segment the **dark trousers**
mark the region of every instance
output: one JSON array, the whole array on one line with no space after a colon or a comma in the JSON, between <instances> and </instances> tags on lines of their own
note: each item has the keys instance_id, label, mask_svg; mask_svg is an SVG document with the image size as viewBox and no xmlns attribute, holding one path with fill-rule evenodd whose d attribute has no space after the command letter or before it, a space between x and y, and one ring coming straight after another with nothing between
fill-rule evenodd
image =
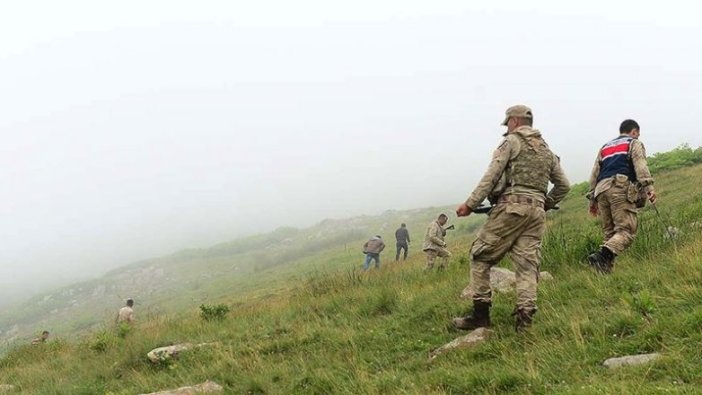
<instances>
[{"instance_id":1,"label":"dark trousers","mask_svg":"<svg viewBox=\"0 0 702 395\"><path fill-rule=\"evenodd\" d=\"M405 242L403 243L398 242L396 248L396 256L395 260L398 261L400 256L400 252L404 249L404 253L403 260L406 260L408 253L408 243Z\"/></svg>"}]
</instances>

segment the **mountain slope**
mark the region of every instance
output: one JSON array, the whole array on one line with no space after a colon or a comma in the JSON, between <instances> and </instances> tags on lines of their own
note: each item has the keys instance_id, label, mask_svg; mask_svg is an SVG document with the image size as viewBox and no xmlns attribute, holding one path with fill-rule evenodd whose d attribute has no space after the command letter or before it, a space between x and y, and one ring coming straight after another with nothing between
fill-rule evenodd
<instances>
[{"instance_id":1,"label":"mountain slope","mask_svg":"<svg viewBox=\"0 0 702 395\"><path fill-rule=\"evenodd\" d=\"M415 253L407 263L385 265L380 271L358 272L359 254L355 251L343 259L334 252L324 253L301 266L340 259L334 271L306 275L293 281L281 274L285 286L272 293L254 295L247 300L237 296L220 299L234 308L225 321L202 321L193 310L143 320L123 339L111 327L76 342L55 341L40 347L25 346L12 350L0 363L0 381L21 386L26 393L55 394L131 394L172 388L212 379L225 386L229 393L406 393L429 394L458 393L694 393L702 382L702 353L698 347L702 338L702 227L702 190L691 187L690 180L702 179L701 165L657 174L661 219L650 206L640 215L640 232L633 248L619 258L613 276L598 276L581 262L588 251L596 247L600 239L597 222L588 216L582 186L576 187L559 212L549 213L549 230L544 242L542 270L549 270L556 279L540 284L538 313L530 333L519 335L512 330L514 294L497 294L494 303L494 333L490 341L473 349L450 353L430 362L427 353L461 335L450 327L450 318L467 311L469 303L458 298L468 279L468 260L466 253L472 238L468 231L452 236L449 246L455 254L448 271L424 273L422 255ZM144 356L153 347L183 341L220 343L216 346L185 353L173 362L152 366ZM653 351L661 352L663 357L651 365L612 370L600 366L607 357ZM678 238L666 239L665 225L678 227Z\"/></svg>"},{"instance_id":2,"label":"mountain slope","mask_svg":"<svg viewBox=\"0 0 702 395\"><path fill-rule=\"evenodd\" d=\"M117 310L127 297L135 298L140 316L146 317L193 308L225 296L246 299L258 294L270 294L290 287L291 280L305 277L307 273L354 267L362 258L360 251L362 243L374 234L381 234L388 242L388 247L382 258L387 261L394 259L394 231L401 222L407 222L415 241L412 245L413 254L419 252L424 229L430 220L443 210L452 210L445 207L397 211L387 211L378 216L365 216L341 220L327 219L308 229L280 228L268 234L255 236L216 245L209 248L184 250L169 256L142 261L112 271L97 279L72 285L36 297L14 309L0 313L0 338L7 346L17 342L26 342L44 329L64 338L71 337L96 329L114 318ZM462 225L457 232L467 233L477 226L481 219L476 218Z\"/></svg>"}]
</instances>

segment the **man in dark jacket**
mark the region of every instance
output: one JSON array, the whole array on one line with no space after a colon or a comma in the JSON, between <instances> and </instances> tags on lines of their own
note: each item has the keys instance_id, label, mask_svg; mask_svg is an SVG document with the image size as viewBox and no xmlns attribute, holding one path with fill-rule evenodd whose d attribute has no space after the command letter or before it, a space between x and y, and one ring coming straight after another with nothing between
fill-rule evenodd
<instances>
[{"instance_id":1,"label":"man in dark jacket","mask_svg":"<svg viewBox=\"0 0 702 395\"><path fill-rule=\"evenodd\" d=\"M395 260L397 261L399 260L400 252L404 250L403 260L406 260L408 253L408 246L410 242L410 236L405 223L402 223L400 228L397 229L395 233L396 239L396 256Z\"/></svg>"}]
</instances>

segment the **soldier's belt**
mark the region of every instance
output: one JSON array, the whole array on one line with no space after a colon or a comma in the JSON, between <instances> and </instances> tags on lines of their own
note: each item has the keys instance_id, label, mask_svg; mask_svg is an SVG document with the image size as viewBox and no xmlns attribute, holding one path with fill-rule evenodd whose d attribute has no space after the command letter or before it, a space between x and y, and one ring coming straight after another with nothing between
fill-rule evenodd
<instances>
[{"instance_id":1,"label":"soldier's belt","mask_svg":"<svg viewBox=\"0 0 702 395\"><path fill-rule=\"evenodd\" d=\"M544 208L544 203L538 199L526 196L520 195L504 195L499 197L498 203L515 203L529 205Z\"/></svg>"}]
</instances>

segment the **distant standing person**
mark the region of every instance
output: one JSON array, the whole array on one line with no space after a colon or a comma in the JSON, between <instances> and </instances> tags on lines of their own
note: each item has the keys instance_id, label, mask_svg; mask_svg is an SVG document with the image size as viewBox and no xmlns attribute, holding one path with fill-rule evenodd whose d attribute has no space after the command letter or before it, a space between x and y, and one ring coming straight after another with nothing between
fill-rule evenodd
<instances>
[{"instance_id":1,"label":"distant standing person","mask_svg":"<svg viewBox=\"0 0 702 395\"><path fill-rule=\"evenodd\" d=\"M375 267L378 268L380 267L380 259L379 255L385 249L385 244L380 235L376 235L367 241L363 246L363 251L366 256L363 268L364 271L368 270L371 260L375 260Z\"/></svg>"},{"instance_id":2,"label":"distant standing person","mask_svg":"<svg viewBox=\"0 0 702 395\"><path fill-rule=\"evenodd\" d=\"M425 235L423 250L427 256L426 266L425 270L431 270L434 266L435 260L437 256L441 258L439 269L442 270L446 268L448 263L448 258L451 257L451 253L446 249L446 243L444 240L446 233L444 226L448 222L448 217L442 213L439 217L428 225Z\"/></svg>"},{"instance_id":3,"label":"distant standing person","mask_svg":"<svg viewBox=\"0 0 702 395\"><path fill-rule=\"evenodd\" d=\"M34 345L38 345L44 343L45 343L49 336L49 332L45 330L44 330L41 335L41 336L36 338L32 340L31 344Z\"/></svg>"},{"instance_id":4,"label":"distant standing person","mask_svg":"<svg viewBox=\"0 0 702 395\"><path fill-rule=\"evenodd\" d=\"M643 207L647 198L653 205L657 198L653 185L654 181L647 166L645 148L639 140L640 128L636 121L629 119L621 123L619 136L605 144L599 151L591 173L589 190L590 206L589 210L592 215L600 217L604 234L604 240L600 250L588 255L588 262L599 272L607 274L612 272L615 257L623 252L633 243L637 229L637 207ZM640 198L640 192L645 193L645 197Z\"/></svg>"},{"instance_id":5,"label":"distant standing person","mask_svg":"<svg viewBox=\"0 0 702 395\"><path fill-rule=\"evenodd\" d=\"M396 240L396 256L395 261L398 261L400 256L400 252L404 250L403 260L406 260L408 253L408 248L410 241L410 236L407 228L405 223L402 223L400 227L396 230L395 234Z\"/></svg>"},{"instance_id":6,"label":"distant standing person","mask_svg":"<svg viewBox=\"0 0 702 395\"><path fill-rule=\"evenodd\" d=\"M118 313L117 318L117 323L119 324L123 323L130 324L134 324L135 318L133 308L134 303L133 299L127 299L126 306L121 308Z\"/></svg>"}]
</instances>

